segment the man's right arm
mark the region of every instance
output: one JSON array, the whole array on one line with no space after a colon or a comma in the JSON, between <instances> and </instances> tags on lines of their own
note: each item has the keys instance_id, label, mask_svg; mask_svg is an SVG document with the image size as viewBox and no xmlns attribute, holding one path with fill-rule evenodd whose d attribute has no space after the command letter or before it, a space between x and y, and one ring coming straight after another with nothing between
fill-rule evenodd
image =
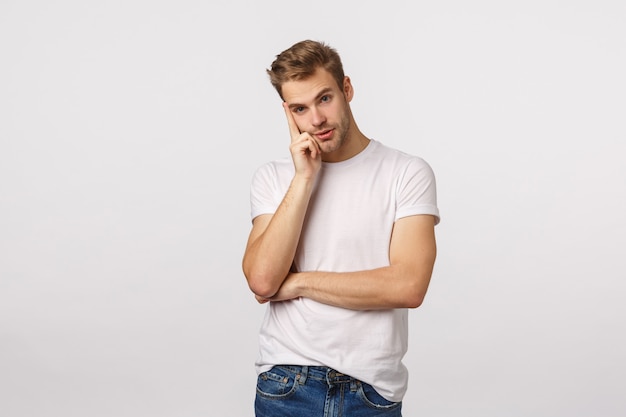
<instances>
[{"instance_id":1,"label":"man's right arm","mask_svg":"<svg viewBox=\"0 0 626 417\"><path fill-rule=\"evenodd\" d=\"M292 181L288 190L277 210L273 215L269 214L261 215L254 219L243 260L243 272L253 293L264 298L269 298L277 292L290 270L296 251L313 186L313 181L299 178L296 176Z\"/></svg>"},{"instance_id":2,"label":"man's right arm","mask_svg":"<svg viewBox=\"0 0 626 417\"><path fill-rule=\"evenodd\" d=\"M283 103L291 137L290 152L294 163L295 173L290 185L281 203L273 215L260 215L254 219L243 260L243 271L251 290L259 297L266 299L271 297L276 293L287 276L293 262L316 177L321 167L321 152L317 143L309 133L301 133L287 104Z\"/></svg>"}]
</instances>

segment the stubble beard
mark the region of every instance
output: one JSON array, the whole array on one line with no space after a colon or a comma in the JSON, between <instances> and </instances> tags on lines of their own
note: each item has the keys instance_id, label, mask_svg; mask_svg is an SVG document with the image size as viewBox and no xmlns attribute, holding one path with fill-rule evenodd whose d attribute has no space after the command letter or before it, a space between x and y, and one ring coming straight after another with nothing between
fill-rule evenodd
<instances>
[{"instance_id":1,"label":"stubble beard","mask_svg":"<svg viewBox=\"0 0 626 417\"><path fill-rule=\"evenodd\" d=\"M320 144L320 148L323 153L330 153L338 150L342 147L346 140L348 136L350 128L350 119L348 114L345 114L342 118L339 125L335 128L334 137L330 141Z\"/></svg>"}]
</instances>

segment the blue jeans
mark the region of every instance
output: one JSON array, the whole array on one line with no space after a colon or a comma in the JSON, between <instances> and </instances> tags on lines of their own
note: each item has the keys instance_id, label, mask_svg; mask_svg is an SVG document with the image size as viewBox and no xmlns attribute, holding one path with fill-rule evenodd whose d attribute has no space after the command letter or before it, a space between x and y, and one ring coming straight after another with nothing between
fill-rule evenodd
<instances>
[{"instance_id":1,"label":"blue jeans","mask_svg":"<svg viewBox=\"0 0 626 417\"><path fill-rule=\"evenodd\" d=\"M390 402L378 394L371 386L333 369L325 367L289 366L275 366L269 371L258 375L255 405L255 417L401 417L402 402Z\"/></svg>"}]
</instances>

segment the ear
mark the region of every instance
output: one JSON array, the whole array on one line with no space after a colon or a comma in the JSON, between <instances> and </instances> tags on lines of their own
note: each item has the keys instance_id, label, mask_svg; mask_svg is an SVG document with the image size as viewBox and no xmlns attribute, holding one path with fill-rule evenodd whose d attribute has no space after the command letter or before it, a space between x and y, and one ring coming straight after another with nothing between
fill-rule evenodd
<instances>
[{"instance_id":1,"label":"ear","mask_svg":"<svg viewBox=\"0 0 626 417\"><path fill-rule=\"evenodd\" d=\"M351 82L350 78L347 76L344 77L343 88L343 92L347 102L351 102L352 99L354 95L354 91Z\"/></svg>"}]
</instances>

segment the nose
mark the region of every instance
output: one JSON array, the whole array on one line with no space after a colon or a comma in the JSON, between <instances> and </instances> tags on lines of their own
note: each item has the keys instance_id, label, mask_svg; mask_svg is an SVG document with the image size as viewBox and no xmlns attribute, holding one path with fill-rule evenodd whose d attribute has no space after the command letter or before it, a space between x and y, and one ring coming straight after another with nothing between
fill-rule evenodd
<instances>
[{"instance_id":1,"label":"nose","mask_svg":"<svg viewBox=\"0 0 626 417\"><path fill-rule=\"evenodd\" d=\"M313 126L318 127L322 126L326 121L326 117L325 116L320 110L315 107L314 106L311 110L311 118L312 116L311 122Z\"/></svg>"}]
</instances>

